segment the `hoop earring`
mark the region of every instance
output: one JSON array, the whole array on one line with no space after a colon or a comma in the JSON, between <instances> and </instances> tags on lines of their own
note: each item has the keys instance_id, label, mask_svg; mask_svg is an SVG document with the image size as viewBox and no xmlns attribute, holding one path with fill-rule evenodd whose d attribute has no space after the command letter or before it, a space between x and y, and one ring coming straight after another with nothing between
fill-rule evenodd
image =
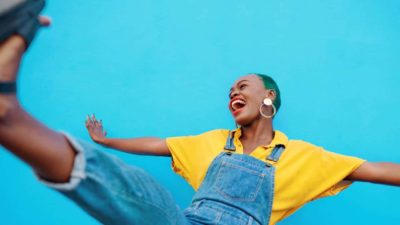
<instances>
[{"instance_id":1,"label":"hoop earring","mask_svg":"<svg viewBox=\"0 0 400 225\"><path fill-rule=\"evenodd\" d=\"M275 116L276 112L276 109L272 102L272 100L268 98L265 98L262 104L261 105L259 110L261 115L265 118L268 118L269 119ZM271 106L273 110L273 111L272 115L265 115L262 111L262 107L264 106Z\"/></svg>"}]
</instances>

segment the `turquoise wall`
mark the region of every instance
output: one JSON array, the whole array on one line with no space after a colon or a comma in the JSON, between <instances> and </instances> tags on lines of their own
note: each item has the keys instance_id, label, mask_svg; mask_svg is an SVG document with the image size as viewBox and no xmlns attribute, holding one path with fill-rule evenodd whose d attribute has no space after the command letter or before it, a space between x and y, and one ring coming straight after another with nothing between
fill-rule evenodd
<instances>
[{"instance_id":1,"label":"turquoise wall","mask_svg":"<svg viewBox=\"0 0 400 225\"><path fill-rule=\"evenodd\" d=\"M30 113L54 129L68 131L78 137L90 141L84 125L85 115L95 113L102 119L110 137L158 136L163 137L197 134L216 128L234 128L234 123L227 109L228 91L236 77L249 72L265 73L274 76L281 88L283 104L275 123L275 128L285 132L291 139L303 139L335 152L359 157L372 161L400 162L399 139L400 62L400 2L393 0L374 1L316 0L294 1L246 1L178 0L139 1L123 0L117 1L88 0L84 1L49 1L45 11L54 21L52 28L42 30L27 54L21 71L19 95L22 103ZM1 224L40 224L44 225L63 224L99 224L67 199L38 183L29 168L6 151L0 150L0 212ZM357 183L336 197L331 197L310 203L281 224L333 225L362 224L366 225L395 224L399 221L400 188L362 183ZM119 156L128 163L143 167L170 190L181 207L189 205L193 191L180 177L171 171L169 158L137 156L104 149Z\"/></svg>"}]
</instances>

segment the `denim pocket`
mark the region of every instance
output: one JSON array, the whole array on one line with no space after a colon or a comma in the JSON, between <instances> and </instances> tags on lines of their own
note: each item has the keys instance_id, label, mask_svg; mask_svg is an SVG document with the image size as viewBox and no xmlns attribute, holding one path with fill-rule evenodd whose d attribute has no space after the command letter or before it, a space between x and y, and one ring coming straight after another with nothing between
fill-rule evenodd
<instances>
[{"instance_id":1,"label":"denim pocket","mask_svg":"<svg viewBox=\"0 0 400 225\"><path fill-rule=\"evenodd\" d=\"M222 213L223 212L217 209L205 206L201 206L197 208L190 207L188 208L184 211L184 214L189 221L193 224L197 224L212 225L218 225L221 219Z\"/></svg>"},{"instance_id":2,"label":"denim pocket","mask_svg":"<svg viewBox=\"0 0 400 225\"><path fill-rule=\"evenodd\" d=\"M216 191L226 198L230 200L239 201L254 201L257 196L266 174L261 171L254 169L250 167L245 167L227 162L222 162L221 166L219 169L218 174L216 178L215 187Z\"/></svg>"}]
</instances>

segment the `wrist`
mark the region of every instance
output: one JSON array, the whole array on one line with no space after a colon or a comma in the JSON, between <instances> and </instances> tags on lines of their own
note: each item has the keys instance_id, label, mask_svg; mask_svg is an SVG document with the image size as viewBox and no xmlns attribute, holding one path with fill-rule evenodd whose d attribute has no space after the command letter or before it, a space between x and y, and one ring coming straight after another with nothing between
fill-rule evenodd
<instances>
[{"instance_id":1,"label":"wrist","mask_svg":"<svg viewBox=\"0 0 400 225\"><path fill-rule=\"evenodd\" d=\"M108 138L104 137L100 137L102 138L95 138L94 141L98 144L105 146L108 146Z\"/></svg>"}]
</instances>

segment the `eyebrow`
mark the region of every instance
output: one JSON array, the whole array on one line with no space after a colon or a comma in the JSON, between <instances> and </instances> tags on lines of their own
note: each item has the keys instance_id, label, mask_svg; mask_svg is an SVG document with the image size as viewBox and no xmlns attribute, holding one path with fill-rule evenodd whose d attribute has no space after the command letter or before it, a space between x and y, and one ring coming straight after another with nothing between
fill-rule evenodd
<instances>
[{"instance_id":1,"label":"eyebrow","mask_svg":"<svg viewBox=\"0 0 400 225\"><path fill-rule=\"evenodd\" d=\"M237 85L239 85L241 83L245 81L249 81L247 80L242 80L238 82ZM232 86L229 91L229 94L232 92L233 88Z\"/></svg>"}]
</instances>

